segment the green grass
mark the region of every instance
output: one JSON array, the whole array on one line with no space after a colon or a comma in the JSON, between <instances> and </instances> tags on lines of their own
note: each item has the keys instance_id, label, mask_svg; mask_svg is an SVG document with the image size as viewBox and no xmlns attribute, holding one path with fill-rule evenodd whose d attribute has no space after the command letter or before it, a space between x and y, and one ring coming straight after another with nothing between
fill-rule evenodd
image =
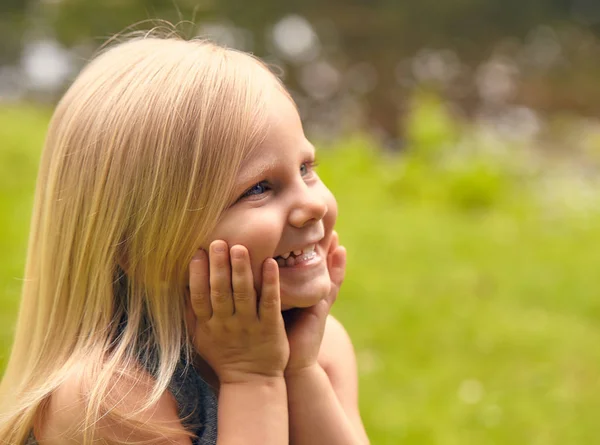
<instances>
[{"instance_id":1,"label":"green grass","mask_svg":"<svg viewBox=\"0 0 600 445\"><path fill-rule=\"evenodd\" d=\"M356 138L338 142L336 148L321 150L320 173L335 194L339 204L338 232L349 253L347 278L333 311L352 336L359 361L361 410L372 444L456 445L471 444L591 444L600 441L600 301L597 269L600 262L600 216L554 208L551 213L535 200L532 187L512 170L491 170L474 161L461 171L438 167L420 149L426 145L427 153L437 144L435 135L418 136L427 125L412 135L415 154L402 161L379 154L367 140ZM49 113L27 108L0 109L0 303L2 322L0 326L0 366L4 366L16 313L37 162Z\"/></svg>"},{"instance_id":2,"label":"green grass","mask_svg":"<svg viewBox=\"0 0 600 445\"><path fill-rule=\"evenodd\" d=\"M0 107L0 287L0 369L4 369L12 338L12 334L18 305L23 273L29 224L38 163L51 111L28 107L6 107Z\"/></svg>"}]
</instances>

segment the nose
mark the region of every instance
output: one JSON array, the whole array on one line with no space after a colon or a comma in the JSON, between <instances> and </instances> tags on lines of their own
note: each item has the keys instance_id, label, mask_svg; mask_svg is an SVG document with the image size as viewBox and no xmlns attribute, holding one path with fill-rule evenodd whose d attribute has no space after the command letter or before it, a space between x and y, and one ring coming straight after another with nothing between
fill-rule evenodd
<instances>
[{"instance_id":1,"label":"nose","mask_svg":"<svg viewBox=\"0 0 600 445\"><path fill-rule=\"evenodd\" d=\"M303 183L301 187L296 193L297 199L295 200L289 215L290 224L296 227L303 227L308 224L322 220L326 214L328 210L327 204L324 196L317 190Z\"/></svg>"}]
</instances>

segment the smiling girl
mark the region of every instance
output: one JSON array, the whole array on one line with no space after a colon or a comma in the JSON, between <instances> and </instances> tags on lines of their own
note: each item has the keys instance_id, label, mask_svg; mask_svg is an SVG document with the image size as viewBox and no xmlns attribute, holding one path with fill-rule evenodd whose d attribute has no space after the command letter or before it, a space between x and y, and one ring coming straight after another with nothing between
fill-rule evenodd
<instances>
[{"instance_id":1,"label":"smiling girl","mask_svg":"<svg viewBox=\"0 0 600 445\"><path fill-rule=\"evenodd\" d=\"M148 37L112 46L88 65L60 101L52 118L40 166L32 220L22 300L12 353L0 387L0 437L4 443L53 445L105 443L210 444L368 444L358 409L356 362L352 345L342 325L328 314L344 277L346 253L333 229L337 214L336 200L315 173L315 150L305 137L294 102L276 77L255 57L206 42Z\"/></svg>"}]
</instances>

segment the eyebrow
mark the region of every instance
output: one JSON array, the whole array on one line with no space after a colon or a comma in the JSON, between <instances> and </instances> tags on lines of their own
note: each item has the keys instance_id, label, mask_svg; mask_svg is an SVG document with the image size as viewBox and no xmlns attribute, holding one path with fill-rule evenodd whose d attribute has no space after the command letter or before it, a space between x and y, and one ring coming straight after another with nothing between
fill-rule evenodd
<instances>
[{"instance_id":1,"label":"eyebrow","mask_svg":"<svg viewBox=\"0 0 600 445\"><path fill-rule=\"evenodd\" d=\"M271 159L266 161L262 161L255 166L251 165L249 168L242 167L242 169L246 171L240 175L236 185L238 187L249 185L252 182L257 182L266 176L266 173L274 169L277 164L277 159ZM303 156L315 153L317 149L309 141L306 149L303 149Z\"/></svg>"},{"instance_id":2,"label":"eyebrow","mask_svg":"<svg viewBox=\"0 0 600 445\"><path fill-rule=\"evenodd\" d=\"M245 173L241 174L236 184L239 186L245 185L262 177L264 177L267 172L273 169L276 164L276 160L272 160L268 162L261 162L259 165L251 167L250 169L244 169Z\"/></svg>"}]
</instances>

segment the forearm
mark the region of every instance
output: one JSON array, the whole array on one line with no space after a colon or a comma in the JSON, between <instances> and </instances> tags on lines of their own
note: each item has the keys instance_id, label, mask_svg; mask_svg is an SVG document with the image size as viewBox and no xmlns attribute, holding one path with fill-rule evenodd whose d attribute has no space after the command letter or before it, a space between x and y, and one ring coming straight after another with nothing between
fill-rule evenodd
<instances>
[{"instance_id":1,"label":"forearm","mask_svg":"<svg viewBox=\"0 0 600 445\"><path fill-rule=\"evenodd\" d=\"M327 375L321 366L316 365L286 376L286 384L287 388L290 423L290 445L317 445L321 444L334 445L356 445L368 443L365 438L356 431L339 401L334 391Z\"/></svg>"},{"instance_id":2,"label":"forearm","mask_svg":"<svg viewBox=\"0 0 600 445\"><path fill-rule=\"evenodd\" d=\"M285 379L281 378L267 379L251 383L234 383L221 385L219 396L218 419L218 445L235 445L239 444L250 445L254 444L267 445L285 445L289 444L288 421L288 411Z\"/></svg>"}]
</instances>

